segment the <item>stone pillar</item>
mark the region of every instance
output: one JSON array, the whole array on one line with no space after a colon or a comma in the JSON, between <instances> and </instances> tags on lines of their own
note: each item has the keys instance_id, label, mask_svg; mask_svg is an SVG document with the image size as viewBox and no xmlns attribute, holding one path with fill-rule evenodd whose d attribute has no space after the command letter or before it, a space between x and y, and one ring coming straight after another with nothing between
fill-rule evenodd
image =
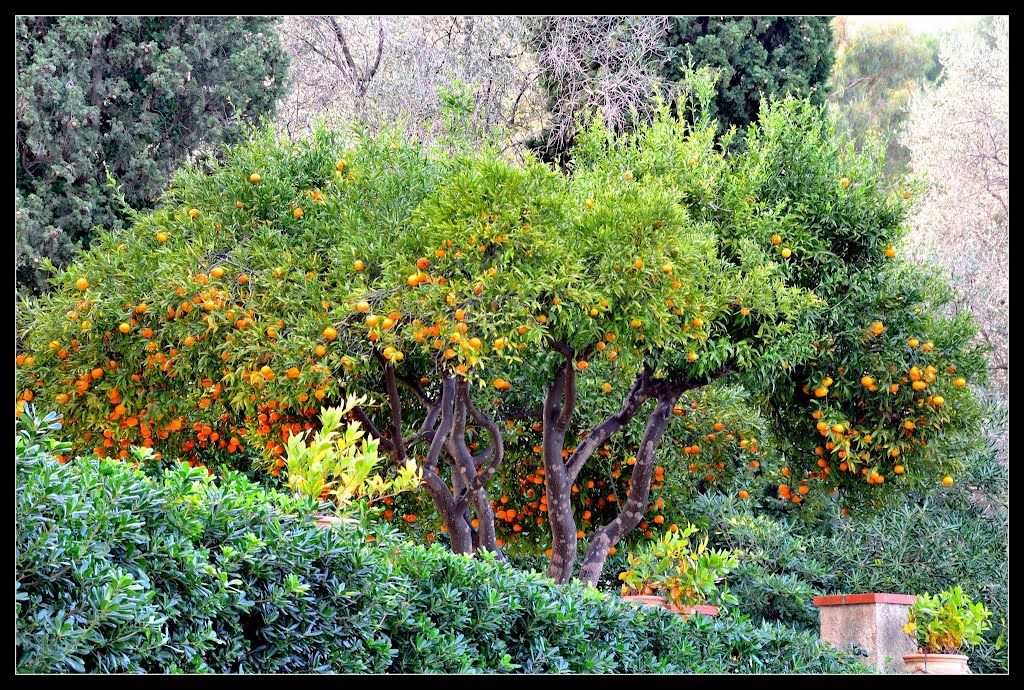
<instances>
[{"instance_id":1,"label":"stone pillar","mask_svg":"<svg viewBox=\"0 0 1024 690\"><path fill-rule=\"evenodd\" d=\"M879 672L901 672L904 666L902 655L916 652L916 644L913 638L904 631L909 608L917 599L912 595L883 593L865 593L814 597L813 604L819 608L820 630L820 639L842 650L854 642L869 653L865 663L876 667Z\"/></svg>"}]
</instances>

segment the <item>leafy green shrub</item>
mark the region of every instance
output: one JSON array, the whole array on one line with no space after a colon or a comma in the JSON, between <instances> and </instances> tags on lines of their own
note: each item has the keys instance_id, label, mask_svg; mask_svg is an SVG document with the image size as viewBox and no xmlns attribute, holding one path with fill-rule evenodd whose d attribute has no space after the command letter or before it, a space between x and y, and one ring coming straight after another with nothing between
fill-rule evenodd
<instances>
[{"instance_id":1,"label":"leafy green shrub","mask_svg":"<svg viewBox=\"0 0 1024 690\"><path fill-rule=\"evenodd\" d=\"M963 645L976 645L982 641L982 634L991 628L991 612L980 602L973 602L963 592L960 585L931 596L926 593L920 594L908 613L908 623L904 630L914 636L924 653L934 653L957 654Z\"/></svg>"},{"instance_id":2,"label":"leafy green shrub","mask_svg":"<svg viewBox=\"0 0 1024 690\"><path fill-rule=\"evenodd\" d=\"M386 603L382 573L368 560L371 553L336 534L313 529L309 514L316 503L261 490L234 472L216 482L206 471L181 465L155 482L124 463L91 457L60 464L51 456L66 449L23 425L16 442L18 495L16 557L17 654L19 671L31 672L103 671L276 672L329 669L352 672L382 672L390 662L388 639L379 631Z\"/></svg>"},{"instance_id":3,"label":"leafy green shrub","mask_svg":"<svg viewBox=\"0 0 1024 690\"><path fill-rule=\"evenodd\" d=\"M677 531L668 531L659 540L644 545L635 553L628 556L629 568L620 574L623 594L645 595L663 594L675 605L681 607L705 604L735 604L736 600L722 581L739 564L734 553L708 547L708 535L699 536L695 547L689 538L699 530L690 523L683 528Z\"/></svg>"},{"instance_id":4,"label":"leafy green shrub","mask_svg":"<svg viewBox=\"0 0 1024 690\"><path fill-rule=\"evenodd\" d=\"M310 514L316 503L258 487L235 472L220 478L183 464L153 480L126 463L92 456L61 463L53 457L68 450L49 433L56 419L35 420L27 408L17 435L16 655L20 672L290 672L294 671L387 672L521 671L526 672L863 672L856 660L818 642L816 635L777 624L755 626L743 616L683 621L667 611L633 607L597 590L576 584L560 587L539 574L518 572L485 558L458 557L437 546L414 546L368 522L330 530L314 528ZM365 543L371 531L378 545Z\"/></svg>"},{"instance_id":5,"label":"leafy green shrub","mask_svg":"<svg viewBox=\"0 0 1024 690\"><path fill-rule=\"evenodd\" d=\"M395 479L384 480L379 474L370 474L379 459L377 438L367 438L358 421L347 422L341 432L342 421L355 407L367 401L350 395L343 406L322 408L320 415L321 426L313 433L307 431L292 435L288 438L283 462L286 470L287 486L295 493L313 498L327 498L340 509L348 507L353 501L360 498L370 502L416 488L420 482L418 470L414 462L410 459Z\"/></svg>"},{"instance_id":6,"label":"leafy green shrub","mask_svg":"<svg viewBox=\"0 0 1024 690\"><path fill-rule=\"evenodd\" d=\"M856 520L835 518L813 524L772 514L757 505L753 511L743 501L719 495L701 496L688 505L687 517L712 536L712 545L736 552L740 564L730 575L730 592L738 599L737 609L757 622L775 621L810 630L818 630L818 613L812 602L814 595L865 592L925 593L960 584L966 594L992 610L992 628L984 633L983 641L971 649L972 667L978 673L1005 673L1008 669L1008 524L1003 505L1007 488L1007 471L991 450L973 455L968 472L957 485L926 492L912 492L898 505Z\"/></svg>"},{"instance_id":7,"label":"leafy green shrub","mask_svg":"<svg viewBox=\"0 0 1024 690\"><path fill-rule=\"evenodd\" d=\"M813 605L813 597L819 593L816 585L829 577L830 570L808 548L807 541L798 532L798 523L791 518L773 517L761 510L751 510L744 501L722 496L709 495L700 497L691 504L688 518L710 533L714 546L730 549L738 556L739 564L730 577L730 591L737 600L737 608L756 621L779 621L796 627L817 630L818 614Z\"/></svg>"}]
</instances>

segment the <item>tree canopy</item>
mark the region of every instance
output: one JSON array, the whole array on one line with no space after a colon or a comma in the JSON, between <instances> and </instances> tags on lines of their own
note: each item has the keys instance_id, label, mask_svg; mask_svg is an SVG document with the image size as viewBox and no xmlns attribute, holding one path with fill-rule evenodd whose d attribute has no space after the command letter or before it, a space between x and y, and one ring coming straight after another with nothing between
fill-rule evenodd
<instances>
[{"instance_id":1,"label":"tree canopy","mask_svg":"<svg viewBox=\"0 0 1024 690\"><path fill-rule=\"evenodd\" d=\"M858 145L865 136L879 135L886 138L886 166L889 177L895 183L907 170L910 154L908 148L895 136L907 120L911 98L925 86L933 86L943 70L938 57L938 40L932 35L913 35L905 24L894 23L880 26L865 26L850 37L839 42L835 66L831 79L832 88L829 97L830 108L839 118L838 129Z\"/></svg>"},{"instance_id":2,"label":"tree canopy","mask_svg":"<svg viewBox=\"0 0 1024 690\"><path fill-rule=\"evenodd\" d=\"M661 71L667 81L679 81L683 69L691 64L716 68L719 74L711 115L718 119L723 130L732 125L742 128L755 121L764 98L790 95L809 98L811 102L820 105L825 102L828 82L834 60L830 16L685 16L672 18L665 41L667 61Z\"/></svg>"},{"instance_id":3,"label":"tree canopy","mask_svg":"<svg viewBox=\"0 0 1024 690\"><path fill-rule=\"evenodd\" d=\"M179 170L160 210L133 214L131 232L107 232L57 279L57 285L21 322L26 341L17 372L21 401L39 398L64 413L78 448L125 456L132 442L214 467L251 461L247 449L261 450L260 467L277 478L287 437L312 425L317 408L357 392L377 401L352 411L397 466L415 458L444 537L456 552L501 551L521 542L550 550L548 574L561 582L573 577L578 544L587 544L581 580L595 584L610 550L661 508L654 496L670 473L685 475L697 492L733 491L781 510L820 510L835 500L850 509L880 504L912 483L952 482L977 431L978 409L968 384L983 380L984 359L968 317L942 315L950 291L940 280L895 255L914 190L885 191L880 151L859 152L837 140L818 105L791 98L764 104L740 151L708 113L714 85L695 77L688 117L675 118L663 103L652 123L618 135L595 120L580 133L567 174L534 160L512 164L492 148L426 147L393 134L346 136L326 130L292 144L263 131L226 150L223 159Z\"/></svg>"}]
</instances>

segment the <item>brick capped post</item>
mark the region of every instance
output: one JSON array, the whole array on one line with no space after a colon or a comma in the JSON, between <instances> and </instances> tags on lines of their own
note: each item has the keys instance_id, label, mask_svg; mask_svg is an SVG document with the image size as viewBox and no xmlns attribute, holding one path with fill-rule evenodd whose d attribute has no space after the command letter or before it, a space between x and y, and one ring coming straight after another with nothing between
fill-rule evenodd
<instances>
[{"instance_id":1,"label":"brick capped post","mask_svg":"<svg viewBox=\"0 0 1024 690\"><path fill-rule=\"evenodd\" d=\"M916 645L912 637L904 631L909 607L917 600L914 595L884 593L865 593L814 597L813 603L819 609L820 629L820 639L844 650L849 644L855 643L868 652L867 664L875 666L879 672L898 672L903 670L903 655L916 652Z\"/></svg>"}]
</instances>

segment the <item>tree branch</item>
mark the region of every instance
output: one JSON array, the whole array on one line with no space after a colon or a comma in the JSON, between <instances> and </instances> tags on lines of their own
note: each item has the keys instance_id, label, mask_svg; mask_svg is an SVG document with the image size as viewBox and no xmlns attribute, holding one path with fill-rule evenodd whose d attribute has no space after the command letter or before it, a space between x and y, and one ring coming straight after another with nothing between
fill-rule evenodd
<instances>
[{"instance_id":1,"label":"tree branch","mask_svg":"<svg viewBox=\"0 0 1024 690\"><path fill-rule=\"evenodd\" d=\"M663 434L671 419L673 406L681 393L678 389L671 389L657 397L657 404L649 415L636 457L628 497L617 516L609 523L596 530L592 535L580 575L581 581L593 587L596 583L608 554L608 550L639 524L646 510L656 451Z\"/></svg>"},{"instance_id":2,"label":"tree branch","mask_svg":"<svg viewBox=\"0 0 1024 690\"><path fill-rule=\"evenodd\" d=\"M391 413L391 421L392 455L394 462L399 465L404 465L406 457L401 425L402 420L401 407L395 375L394 366L389 361L384 368L386 385L388 396L388 401Z\"/></svg>"},{"instance_id":3,"label":"tree branch","mask_svg":"<svg viewBox=\"0 0 1024 690\"><path fill-rule=\"evenodd\" d=\"M438 402L429 406L426 416L419 430L413 434L402 439L407 450L420 440L432 440L433 429L441 410L441 405L439 400Z\"/></svg>"},{"instance_id":4,"label":"tree branch","mask_svg":"<svg viewBox=\"0 0 1024 690\"><path fill-rule=\"evenodd\" d=\"M471 500L475 495L494 474L502 462L504 452L502 435L497 425L489 415L478 410L473 404L470 396L468 382L459 392L464 398L464 403L475 421L482 426L486 428L491 437L491 446L493 450L489 464L474 477L470 488ZM485 455L486 451L480 455ZM474 463L477 458L473 458Z\"/></svg>"},{"instance_id":5,"label":"tree branch","mask_svg":"<svg viewBox=\"0 0 1024 690\"><path fill-rule=\"evenodd\" d=\"M364 80L364 87L368 87L369 83L375 75L380 64L384 45L384 39L385 35L383 22L379 20L379 36L375 60L373 65L366 70Z\"/></svg>"},{"instance_id":6,"label":"tree branch","mask_svg":"<svg viewBox=\"0 0 1024 690\"><path fill-rule=\"evenodd\" d=\"M344 35L334 16L327 17L332 30L342 49L346 61L351 71L353 78L358 80L358 70L355 63L348 46Z\"/></svg>"},{"instance_id":7,"label":"tree branch","mask_svg":"<svg viewBox=\"0 0 1024 690\"><path fill-rule=\"evenodd\" d=\"M353 408L352 413L364 427L367 431L368 435L378 440L380 447L390 455L393 451L393 445L390 439L384 437L380 431L373 423L366 414L364 409L360 406Z\"/></svg>"},{"instance_id":8,"label":"tree branch","mask_svg":"<svg viewBox=\"0 0 1024 690\"><path fill-rule=\"evenodd\" d=\"M643 404L651 397L651 392L645 389L648 382L648 373L646 370L637 375L620 409L589 432L566 461L566 472L570 482L574 482L585 463L600 446L629 423Z\"/></svg>"},{"instance_id":9,"label":"tree branch","mask_svg":"<svg viewBox=\"0 0 1024 690\"><path fill-rule=\"evenodd\" d=\"M561 354L566 360L560 373L563 381L562 402L555 424L555 428L560 434L564 434L567 429L576 405L576 382L575 351L569 346L557 341L549 340L549 346Z\"/></svg>"},{"instance_id":10,"label":"tree branch","mask_svg":"<svg viewBox=\"0 0 1024 690\"><path fill-rule=\"evenodd\" d=\"M429 398L417 381L400 374L395 371L394 375L396 381L410 390L428 409L438 401ZM389 362L378 348L374 347L371 350L373 356L383 367L387 366Z\"/></svg>"},{"instance_id":11,"label":"tree branch","mask_svg":"<svg viewBox=\"0 0 1024 690\"><path fill-rule=\"evenodd\" d=\"M442 393L439 405L441 420L437 430L431 440L431 444L424 465L426 471L432 473L437 466L438 460L445 446L452 428L454 412L453 406L454 392L454 380L448 376L444 376L442 380Z\"/></svg>"}]
</instances>

